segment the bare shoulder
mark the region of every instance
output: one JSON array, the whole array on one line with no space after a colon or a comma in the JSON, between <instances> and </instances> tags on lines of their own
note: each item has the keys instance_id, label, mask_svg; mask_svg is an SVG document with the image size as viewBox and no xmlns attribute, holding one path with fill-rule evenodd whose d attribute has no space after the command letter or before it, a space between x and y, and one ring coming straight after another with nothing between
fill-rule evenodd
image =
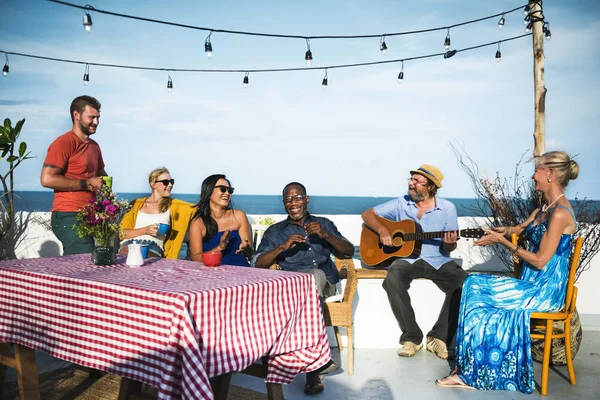
<instances>
[{"instance_id":1,"label":"bare shoulder","mask_svg":"<svg viewBox=\"0 0 600 400\"><path fill-rule=\"evenodd\" d=\"M247 218L246 214L244 211L237 209L233 209L233 215L236 219L243 218Z\"/></svg>"},{"instance_id":2,"label":"bare shoulder","mask_svg":"<svg viewBox=\"0 0 600 400\"><path fill-rule=\"evenodd\" d=\"M565 205L562 207L556 207L553 211L549 222L554 225L558 225L564 233L573 233L575 229L575 221L572 214L572 210L569 205ZM568 206L570 208L564 208Z\"/></svg>"}]
</instances>

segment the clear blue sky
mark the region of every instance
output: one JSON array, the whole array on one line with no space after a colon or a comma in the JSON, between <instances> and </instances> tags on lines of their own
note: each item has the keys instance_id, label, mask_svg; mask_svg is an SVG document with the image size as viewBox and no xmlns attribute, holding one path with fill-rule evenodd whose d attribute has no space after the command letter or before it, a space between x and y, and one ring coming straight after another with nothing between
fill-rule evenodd
<instances>
[{"instance_id":1,"label":"clear blue sky","mask_svg":"<svg viewBox=\"0 0 600 400\"><path fill-rule=\"evenodd\" d=\"M501 44L502 61L495 62L496 46L460 53L447 61L440 57L404 63L405 82L397 84L400 64L329 70L329 88L321 88L323 71L250 74L250 87L242 88L243 74L172 73L174 92L166 91L167 73L91 66L89 86L82 85L84 66L10 56L10 75L0 78L0 118L27 119L22 135L36 159L26 161L17 171L17 190L42 190L38 177L49 143L72 127L68 109L72 98L86 93L102 101L101 122L94 139L100 143L108 171L118 192L147 192L147 175L154 167L167 166L177 180L174 193L198 193L203 178L214 173L226 173L241 194L278 194L287 181L302 181L312 195L395 196L405 193L408 171L426 162L438 166L446 175L440 195L447 197L474 197L469 180L457 165L450 143L462 145L484 173L511 177L522 154L533 150L533 69L531 37ZM94 26L89 34L82 28L82 10L39 0L3 0L0 4L0 50L91 62L172 68L245 69L304 67L305 40L241 36L213 33L214 56L209 60L204 53L205 32L125 19L92 12ZM106 1L88 3L99 9L198 26L222 29L304 35L378 34L445 26L515 8L526 1L476 1L443 0L365 2L356 0L287 2L277 1ZM600 49L600 1L545 1L545 14L553 35L545 44L546 65L546 149L576 153L582 174L568 188L568 195L600 200L600 114L598 108ZM388 55L379 52L379 38L354 40L312 40L311 48L316 66L406 58L444 51L445 30L426 34L386 38ZM495 19L451 30L452 48L463 48L523 34L523 13L507 14L505 27L500 30ZM523 173L529 175L534 167L527 163Z\"/></svg>"}]
</instances>

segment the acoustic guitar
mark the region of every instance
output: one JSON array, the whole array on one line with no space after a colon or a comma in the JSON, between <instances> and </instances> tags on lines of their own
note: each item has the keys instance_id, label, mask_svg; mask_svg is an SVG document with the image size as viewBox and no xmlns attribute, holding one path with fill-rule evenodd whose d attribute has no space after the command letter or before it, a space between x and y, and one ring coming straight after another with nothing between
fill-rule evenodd
<instances>
[{"instance_id":1,"label":"acoustic guitar","mask_svg":"<svg viewBox=\"0 0 600 400\"><path fill-rule=\"evenodd\" d=\"M421 226L416 222L410 219L398 221L392 221L377 215L378 220L387 228L391 235L392 239L392 246L385 246L380 242L378 234L367 226L363 224L360 241L360 255L361 259L366 265L373 266L386 266L380 264L389 259L398 257L403 258L410 257L417 258L420 254L422 241L427 239L442 238L445 232L422 232ZM458 236L466 238L478 238L486 234L481 228L469 228L458 231Z\"/></svg>"}]
</instances>

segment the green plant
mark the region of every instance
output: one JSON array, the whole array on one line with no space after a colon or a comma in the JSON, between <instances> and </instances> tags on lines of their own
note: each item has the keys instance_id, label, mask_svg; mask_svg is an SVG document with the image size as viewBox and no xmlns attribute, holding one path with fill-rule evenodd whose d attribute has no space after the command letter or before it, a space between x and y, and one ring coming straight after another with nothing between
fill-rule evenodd
<instances>
[{"instance_id":1,"label":"green plant","mask_svg":"<svg viewBox=\"0 0 600 400\"><path fill-rule=\"evenodd\" d=\"M0 219L0 241L3 241L10 231L15 221L14 194L14 171L23 161L32 158L27 150L27 143L23 141L18 144L18 141L25 119L20 120L12 127L11 119L5 118L3 126L0 126L0 161L4 165L3 161L7 162L7 168L6 172L0 172L0 179L2 186L3 192L0 198L0 211L3 215Z\"/></svg>"},{"instance_id":2,"label":"green plant","mask_svg":"<svg viewBox=\"0 0 600 400\"><path fill-rule=\"evenodd\" d=\"M273 217L269 216L265 216L267 217L256 218L255 221L256 224L261 225L270 226L276 223L276 221Z\"/></svg>"}]
</instances>

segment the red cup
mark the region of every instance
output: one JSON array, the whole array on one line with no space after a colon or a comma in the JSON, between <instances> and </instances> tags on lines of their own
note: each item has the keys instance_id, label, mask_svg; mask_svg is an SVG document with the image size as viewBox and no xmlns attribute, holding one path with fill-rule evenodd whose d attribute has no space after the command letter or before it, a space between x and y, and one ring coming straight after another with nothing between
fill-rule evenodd
<instances>
[{"instance_id":1,"label":"red cup","mask_svg":"<svg viewBox=\"0 0 600 400\"><path fill-rule=\"evenodd\" d=\"M206 267L215 267L219 265L220 265L222 258L222 253L220 252L212 251L210 252L203 252L202 255L202 261Z\"/></svg>"}]
</instances>

